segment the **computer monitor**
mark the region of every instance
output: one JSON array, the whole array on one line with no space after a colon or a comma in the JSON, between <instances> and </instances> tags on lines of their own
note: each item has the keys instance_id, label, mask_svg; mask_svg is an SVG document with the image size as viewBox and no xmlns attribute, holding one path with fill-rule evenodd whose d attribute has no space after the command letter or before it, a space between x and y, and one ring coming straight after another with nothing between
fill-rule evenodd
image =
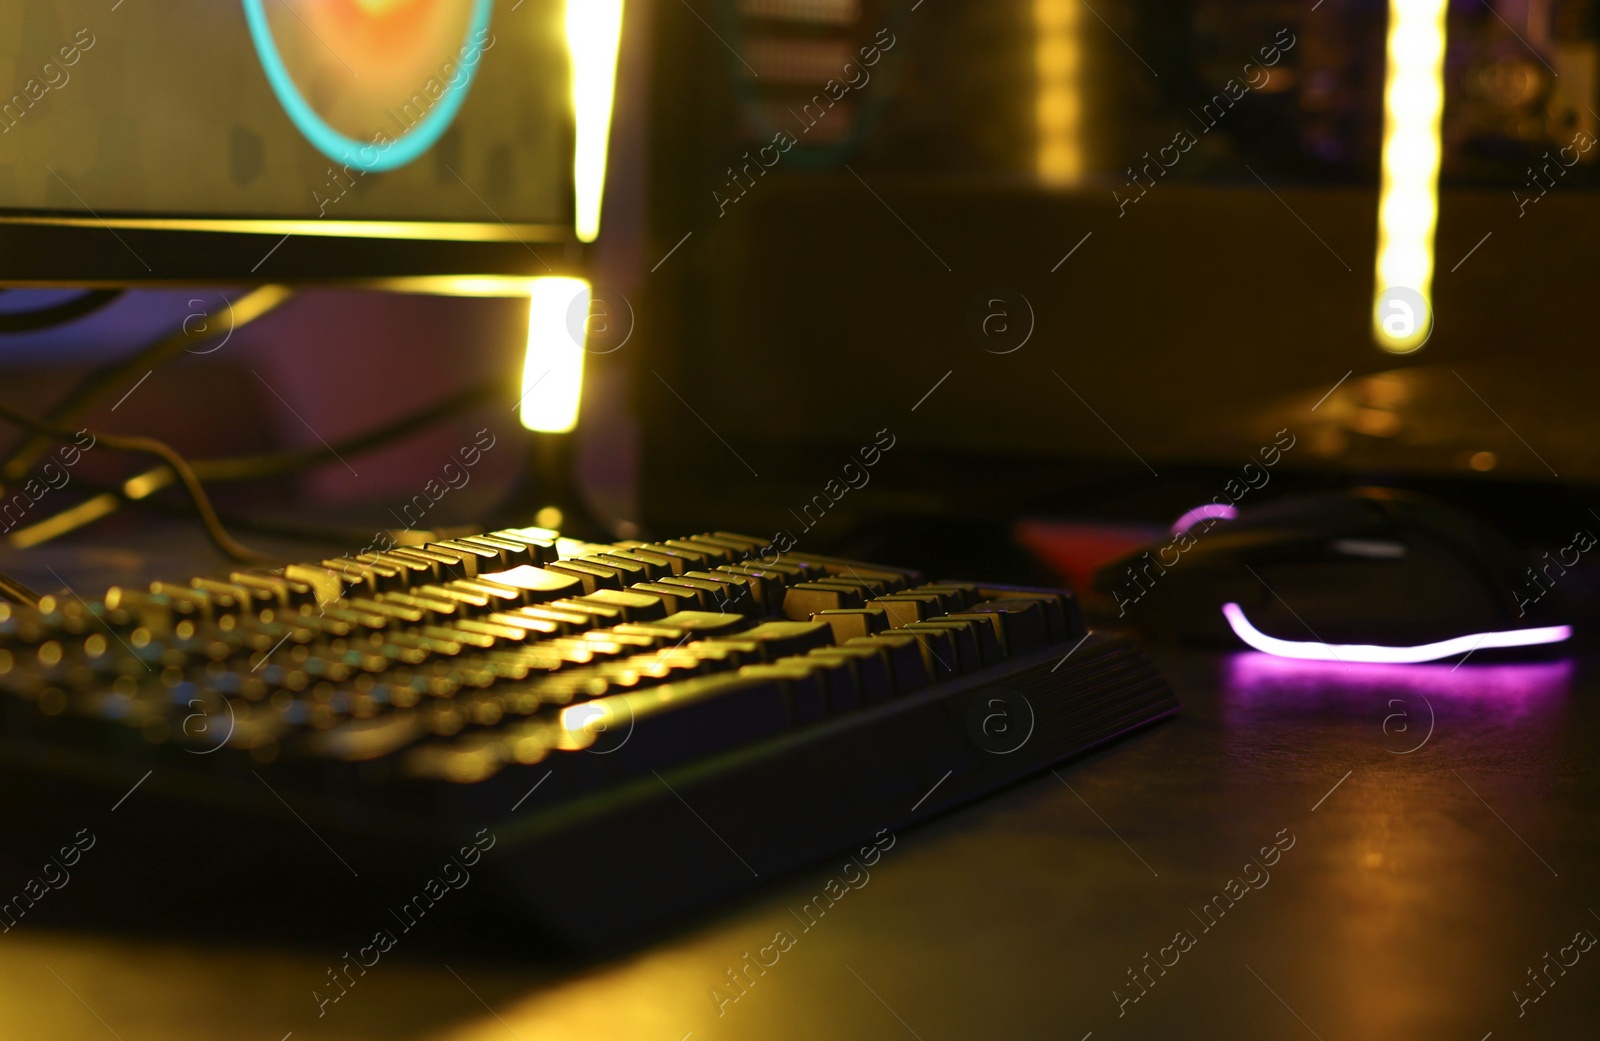
<instances>
[{"instance_id":1,"label":"computer monitor","mask_svg":"<svg viewBox=\"0 0 1600 1041\"><path fill-rule=\"evenodd\" d=\"M47 5L0 0L0 283L13 285L324 281L427 285L426 279L462 276L539 276L574 267L574 174L573 40L582 38L587 8L552 0L207 0L65 0Z\"/></svg>"}]
</instances>

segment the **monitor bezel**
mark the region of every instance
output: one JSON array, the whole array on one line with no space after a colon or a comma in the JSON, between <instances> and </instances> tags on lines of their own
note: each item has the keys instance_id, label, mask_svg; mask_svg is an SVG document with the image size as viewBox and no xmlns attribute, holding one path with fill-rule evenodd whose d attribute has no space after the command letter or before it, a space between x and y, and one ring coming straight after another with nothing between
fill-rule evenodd
<instances>
[{"instance_id":1,"label":"monitor bezel","mask_svg":"<svg viewBox=\"0 0 1600 1041\"><path fill-rule=\"evenodd\" d=\"M343 221L165 217L12 211L0 214L0 287L103 287L254 283L355 285L388 288L409 282L483 278L518 281L550 274L572 274L583 267L587 251L570 224L403 221Z\"/></svg>"}]
</instances>

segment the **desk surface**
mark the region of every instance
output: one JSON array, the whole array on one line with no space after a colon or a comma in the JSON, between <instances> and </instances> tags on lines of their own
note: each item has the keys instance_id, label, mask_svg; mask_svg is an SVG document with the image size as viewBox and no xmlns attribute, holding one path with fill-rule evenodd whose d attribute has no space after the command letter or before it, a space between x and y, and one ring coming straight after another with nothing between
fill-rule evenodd
<instances>
[{"instance_id":1,"label":"desk surface","mask_svg":"<svg viewBox=\"0 0 1600 1041\"><path fill-rule=\"evenodd\" d=\"M47 1041L167 1041L402 1038L431 1041L536 1041L540 1039L895 1038L1314 1038L1321 1041L1592 1037L1600 1017L1600 955L1578 931L1600 938L1599 683L1584 662L1417 667L1307 666L1257 655L1157 654L1187 708L1174 720L899 838L860 885L806 931L793 914L844 862L781 881L725 914L604 963L568 970L468 955L384 959L320 1019L311 993L340 952L249 943L179 944L120 934L69 934L20 925L0 938L0 1036ZM794 940L739 998L725 976L782 930ZM177 896L200 901L221 879L184 880L174 869Z\"/></svg>"}]
</instances>

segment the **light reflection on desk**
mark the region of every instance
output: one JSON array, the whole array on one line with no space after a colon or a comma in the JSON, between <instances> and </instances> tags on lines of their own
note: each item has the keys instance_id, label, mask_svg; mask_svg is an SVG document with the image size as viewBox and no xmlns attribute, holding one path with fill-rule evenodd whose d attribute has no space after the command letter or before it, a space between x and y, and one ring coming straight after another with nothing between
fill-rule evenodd
<instances>
[{"instance_id":1,"label":"light reflection on desk","mask_svg":"<svg viewBox=\"0 0 1600 1041\"><path fill-rule=\"evenodd\" d=\"M1230 728L1258 723L1262 718L1311 714L1321 716L1342 712L1383 710L1387 716L1391 700L1448 706L1453 714L1507 726L1551 721L1566 705L1575 667L1569 658L1532 662L1481 664L1428 663L1407 665L1303 661L1249 651L1231 655L1221 664L1224 693L1224 718Z\"/></svg>"},{"instance_id":2,"label":"light reflection on desk","mask_svg":"<svg viewBox=\"0 0 1600 1041\"><path fill-rule=\"evenodd\" d=\"M1369 664L1299 661L1246 651L1218 662L1224 739L1236 776L1294 778L1301 800L1291 824L1305 846L1288 884L1297 898L1279 912L1297 935L1321 937L1317 953L1275 978L1288 993L1324 995L1306 1014L1331 1036L1409 1037L1449 1018L1462 1000L1460 980L1515 982L1517 969L1499 964L1503 951L1535 950L1542 934L1524 922L1502 923L1495 946L1485 944L1485 912L1518 891L1541 916L1562 903L1562 881L1520 838L1547 852L1564 827L1558 767L1570 757L1575 664L1567 658L1511 663ZM1474 1038L1500 1023L1485 1022Z\"/></svg>"}]
</instances>

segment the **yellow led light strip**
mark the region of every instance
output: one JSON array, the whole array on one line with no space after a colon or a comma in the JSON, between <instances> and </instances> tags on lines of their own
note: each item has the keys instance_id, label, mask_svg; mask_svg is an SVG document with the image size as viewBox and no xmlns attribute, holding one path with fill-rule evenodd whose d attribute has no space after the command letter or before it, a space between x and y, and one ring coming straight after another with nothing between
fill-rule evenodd
<instances>
[{"instance_id":1,"label":"yellow led light strip","mask_svg":"<svg viewBox=\"0 0 1600 1041\"><path fill-rule=\"evenodd\" d=\"M574 177L576 234L581 241L591 242L598 238L615 96L616 75L623 16L623 0L567 0L565 25L572 72L572 96L575 120Z\"/></svg>"},{"instance_id":2,"label":"yellow led light strip","mask_svg":"<svg viewBox=\"0 0 1600 1041\"><path fill-rule=\"evenodd\" d=\"M584 340L589 318L590 284L583 279L555 276L533 279L529 285L529 321L519 414L523 426L532 431L548 433L568 433L576 427L582 390L584 362Z\"/></svg>"},{"instance_id":3,"label":"yellow led light strip","mask_svg":"<svg viewBox=\"0 0 1600 1041\"><path fill-rule=\"evenodd\" d=\"M1035 112L1037 133L1036 172L1045 184L1064 185L1077 183L1082 177L1081 115L1079 21L1080 0L1033 0L1033 15L1036 33L1035 58L1037 89Z\"/></svg>"},{"instance_id":4,"label":"yellow led light strip","mask_svg":"<svg viewBox=\"0 0 1600 1041\"><path fill-rule=\"evenodd\" d=\"M1394 353L1407 353L1421 347L1432 331L1432 286L1441 147L1447 0L1390 0L1377 259L1372 332L1379 347Z\"/></svg>"}]
</instances>

